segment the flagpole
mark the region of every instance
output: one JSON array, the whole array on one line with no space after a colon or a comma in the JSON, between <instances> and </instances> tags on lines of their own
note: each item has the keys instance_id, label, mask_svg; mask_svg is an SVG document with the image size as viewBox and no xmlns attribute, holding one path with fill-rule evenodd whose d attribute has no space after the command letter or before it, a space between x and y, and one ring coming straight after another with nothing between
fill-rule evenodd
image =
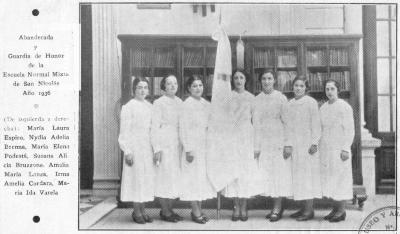
<instances>
[{"instance_id":1,"label":"flagpole","mask_svg":"<svg viewBox=\"0 0 400 234\"><path fill-rule=\"evenodd\" d=\"M219 191L217 194L217 218L219 221L220 217L220 212L221 206L220 208L221 204L221 194Z\"/></svg>"},{"instance_id":2,"label":"flagpole","mask_svg":"<svg viewBox=\"0 0 400 234\"><path fill-rule=\"evenodd\" d=\"M221 201L221 193L219 192L217 192L217 220L221 219L220 218ZM221 25L222 17L222 5L220 5L219 8L219 25Z\"/></svg>"},{"instance_id":3,"label":"flagpole","mask_svg":"<svg viewBox=\"0 0 400 234\"><path fill-rule=\"evenodd\" d=\"M230 41L228 36L222 26L222 6L219 5L218 28L212 35L213 40L218 41L214 70L211 106L212 112L210 120L210 125L208 129L209 138L212 139L209 146L210 150L207 155L209 170L208 170L211 181L217 193L217 219L220 219L221 213L221 191L230 183L233 176L229 173L229 169L225 170L226 164L226 158L231 158L234 153L230 153L231 147L231 140L230 135L232 134L233 122L230 121L231 109L229 102L232 94L230 80L232 69L231 58L232 58ZM228 150L223 150L225 148Z\"/></svg>"}]
</instances>

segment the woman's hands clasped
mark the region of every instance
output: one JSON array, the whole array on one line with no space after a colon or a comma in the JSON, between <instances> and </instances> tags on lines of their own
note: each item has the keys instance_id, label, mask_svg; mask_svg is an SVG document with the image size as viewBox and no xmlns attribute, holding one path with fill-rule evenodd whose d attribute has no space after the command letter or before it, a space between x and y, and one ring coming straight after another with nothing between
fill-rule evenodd
<instances>
[{"instance_id":1,"label":"woman's hands clasped","mask_svg":"<svg viewBox=\"0 0 400 234\"><path fill-rule=\"evenodd\" d=\"M153 160L154 164L157 166L161 163L163 152L161 151L154 153Z\"/></svg>"},{"instance_id":2,"label":"woman's hands clasped","mask_svg":"<svg viewBox=\"0 0 400 234\"><path fill-rule=\"evenodd\" d=\"M194 158L194 156L192 152L186 152L186 161L190 163L193 162Z\"/></svg>"},{"instance_id":3,"label":"woman's hands clasped","mask_svg":"<svg viewBox=\"0 0 400 234\"><path fill-rule=\"evenodd\" d=\"M315 154L318 150L318 146L314 144L310 146L309 151L308 151L310 155L311 155Z\"/></svg>"},{"instance_id":4,"label":"woman's hands clasped","mask_svg":"<svg viewBox=\"0 0 400 234\"><path fill-rule=\"evenodd\" d=\"M350 155L348 151L346 151L342 150L340 156L343 161L345 161L349 159Z\"/></svg>"},{"instance_id":5,"label":"woman's hands clasped","mask_svg":"<svg viewBox=\"0 0 400 234\"><path fill-rule=\"evenodd\" d=\"M128 166L132 166L134 163L134 155L132 154L126 154L125 157L125 162Z\"/></svg>"},{"instance_id":6,"label":"woman's hands clasped","mask_svg":"<svg viewBox=\"0 0 400 234\"><path fill-rule=\"evenodd\" d=\"M285 160L286 159L292 156L292 152L293 150L292 146L284 146L283 152L283 156Z\"/></svg>"}]
</instances>

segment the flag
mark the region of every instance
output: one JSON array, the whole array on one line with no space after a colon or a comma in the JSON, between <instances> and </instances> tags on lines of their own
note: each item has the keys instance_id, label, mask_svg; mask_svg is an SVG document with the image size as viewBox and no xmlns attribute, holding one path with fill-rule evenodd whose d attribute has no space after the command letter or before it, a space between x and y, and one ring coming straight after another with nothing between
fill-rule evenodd
<instances>
[{"instance_id":1,"label":"flag","mask_svg":"<svg viewBox=\"0 0 400 234\"><path fill-rule=\"evenodd\" d=\"M220 25L217 30L212 36L214 40L218 41L212 90L211 109L208 129L207 142L207 173L211 183L216 191L219 191L238 178L238 171L240 171L237 165L238 158L237 142L234 125L234 107L232 102L231 79L232 72L231 55L231 48L228 36Z\"/></svg>"},{"instance_id":2,"label":"flag","mask_svg":"<svg viewBox=\"0 0 400 234\"><path fill-rule=\"evenodd\" d=\"M212 38L218 42L214 70L214 74L212 94L212 99L218 102L221 101L219 98L225 99L226 97L230 95L231 87L230 82L230 78L232 70L231 57L231 48L228 36L220 24L217 31L213 33Z\"/></svg>"}]
</instances>

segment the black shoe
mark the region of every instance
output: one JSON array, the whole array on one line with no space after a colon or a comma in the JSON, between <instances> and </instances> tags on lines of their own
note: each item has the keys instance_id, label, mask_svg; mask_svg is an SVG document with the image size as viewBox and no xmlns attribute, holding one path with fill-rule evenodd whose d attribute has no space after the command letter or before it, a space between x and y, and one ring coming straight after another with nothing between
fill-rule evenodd
<instances>
[{"instance_id":1,"label":"black shoe","mask_svg":"<svg viewBox=\"0 0 400 234\"><path fill-rule=\"evenodd\" d=\"M153 219L146 214L147 215L143 215L143 217L146 223L152 223L153 221Z\"/></svg>"},{"instance_id":2,"label":"black shoe","mask_svg":"<svg viewBox=\"0 0 400 234\"><path fill-rule=\"evenodd\" d=\"M328 220L332 218L335 214L337 211L336 209L333 209L330 213L323 218L324 220Z\"/></svg>"},{"instance_id":3,"label":"black shoe","mask_svg":"<svg viewBox=\"0 0 400 234\"><path fill-rule=\"evenodd\" d=\"M162 211L160 211L160 216L161 220L169 222L177 223L179 220L175 219L177 218L171 214L172 215L167 216L162 213Z\"/></svg>"},{"instance_id":4,"label":"black shoe","mask_svg":"<svg viewBox=\"0 0 400 234\"><path fill-rule=\"evenodd\" d=\"M203 218L205 217L201 215L196 217L191 211L191 217L192 221L196 222L194 223L205 224L207 221Z\"/></svg>"},{"instance_id":5,"label":"black shoe","mask_svg":"<svg viewBox=\"0 0 400 234\"><path fill-rule=\"evenodd\" d=\"M235 216L233 214L231 220L235 222L239 220L240 218L240 216Z\"/></svg>"},{"instance_id":6,"label":"black shoe","mask_svg":"<svg viewBox=\"0 0 400 234\"><path fill-rule=\"evenodd\" d=\"M176 213L172 211L171 210L172 216L173 216L179 221L185 220L184 219L184 218Z\"/></svg>"},{"instance_id":7,"label":"black shoe","mask_svg":"<svg viewBox=\"0 0 400 234\"><path fill-rule=\"evenodd\" d=\"M282 208L278 213L271 213L270 220L270 222L274 222L278 221L282 218L283 210Z\"/></svg>"},{"instance_id":8,"label":"black shoe","mask_svg":"<svg viewBox=\"0 0 400 234\"><path fill-rule=\"evenodd\" d=\"M314 212L309 213L311 214L305 215L303 214L295 219L298 221L305 221L310 220L314 218Z\"/></svg>"},{"instance_id":9,"label":"black shoe","mask_svg":"<svg viewBox=\"0 0 400 234\"><path fill-rule=\"evenodd\" d=\"M303 209L300 209L300 210L290 215L291 218L297 218L303 215Z\"/></svg>"},{"instance_id":10,"label":"black shoe","mask_svg":"<svg viewBox=\"0 0 400 234\"><path fill-rule=\"evenodd\" d=\"M210 219L206 216L205 215L203 212L201 215L206 222L210 221L208 220Z\"/></svg>"},{"instance_id":11,"label":"black shoe","mask_svg":"<svg viewBox=\"0 0 400 234\"><path fill-rule=\"evenodd\" d=\"M248 219L248 212L246 209L244 212L240 211L240 215L239 218L241 221L246 222ZM245 213L245 215L242 215L242 213Z\"/></svg>"},{"instance_id":12,"label":"black shoe","mask_svg":"<svg viewBox=\"0 0 400 234\"><path fill-rule=\"evenodd\" d=\"M344 221L346 217L346 213L345 211L342 215L338 216L334 215L330 220L329 218L329 222L337 222Z\"/></svg>"},{"instance_id":13,"label":"black shoe","mask_svg":"<svg viewBox=\"0 0 400 234\"><path fill-rule=\"evenodd\" d=\"M133 221L139 224L145 224L146 222L143 216L136 216L134 212L133 211L131 216L133 220Z\"/></svg>"},{"instance_id":14,"label":"black shoe","mask_svg":"<svg viewBox=\"0 0 400 234\"><path fill-rule=\"evenodd\" d=\"M248 220L248 216L247 215L245 216L239 216L239 219L244 222L246 222Z\"/></svg>"},{"instance_id":15,"label":"black shoe","mask_svg":"<svg viewBox=\"0 0 400 234\"><path fill-rule=\"evenodd\" d=\"M271 209L271 212L266 215L265 217L266 219L270 219L270 218L273 213Z\"/></svg>"}]
</instances>

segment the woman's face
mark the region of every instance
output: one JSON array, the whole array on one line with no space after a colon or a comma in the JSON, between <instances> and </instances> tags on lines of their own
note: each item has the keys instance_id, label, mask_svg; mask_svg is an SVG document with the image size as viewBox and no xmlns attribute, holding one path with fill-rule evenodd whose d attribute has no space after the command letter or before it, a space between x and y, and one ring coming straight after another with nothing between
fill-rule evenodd
<instances>
[{"instance_id":1,"label":"woman's face","mask_svg":"<svg viewBox=\"0 0 400 234\"><path fill-rule=\"evenodd\" d=\"M201 80L194 80L189 89L189 91L191 95L192 96L196 98L200 98L202 96L203 92L203 84Z\"/></svg>"},{"instance_id":2,"label":"woman's face","mask_svg":"<svg viewBox=\"0 0 400 234\"><path fill-rule=\"evenodd\" d=\"M243 90L245 87L246 80L245 76L241 71L240 73L239 71L235 73L233 77L233 81L235 90Z\"/></svg>"},{"instance_id":3,"label":"woman's face","mask_svg":"<svg viewBox=\"0 0 400 234\"><path fill-rule=\"evenodd\" d=\"M166 78L165 86L165 90L166 94L172 96L176 94L178 87L177 80L175 76L170 76Z\"/></svg>"},{"instance_id":4,"label":"woman's face","mask_svg":"<svg viewBox=\"0 0 400 234\"><path fill-rule=\"evenodd\" d=\"M337 88L333 82L328 82L327 84L326 82L325 93L326 91L326 96L327 96L329 100L333 101L337 99L338 97L338 92Z\"/></svg>"},{"instance_id":5,"label":"woman's face","mask_svg":"<svg viewBox=\"0 0 400 234\"><path fill-rule=\"evenodd\" d=\"M301 97L305 95L306 87L306 85L304 81L302 80L295 80L297 81L293 84L293 88L295 97Z\"/></svg>"},{"instance_id":6,"label":"woman's face","mask_svg":"<svg viewBox=\"0 0 400 234\"><path fill-rule=\"evenodd\" d=\"M273 90L275 82L275 80L273 76L273 74L269 73L264 73L261 78L261 81L262 89L266 91L270 91Z\"/></svg>"},{"instance_id":7,"label":"woman's face","mask_svg":"<svg viewBox=\"0 0 400 234\"><path fill-rule=\"evenodd\" d=\"M147 95L148 95L149 91L147 82L143 81L140 81L137 85L135 91L135 98L136 98L140 100L144 100Z\"/></svg>"}]
</instances>

